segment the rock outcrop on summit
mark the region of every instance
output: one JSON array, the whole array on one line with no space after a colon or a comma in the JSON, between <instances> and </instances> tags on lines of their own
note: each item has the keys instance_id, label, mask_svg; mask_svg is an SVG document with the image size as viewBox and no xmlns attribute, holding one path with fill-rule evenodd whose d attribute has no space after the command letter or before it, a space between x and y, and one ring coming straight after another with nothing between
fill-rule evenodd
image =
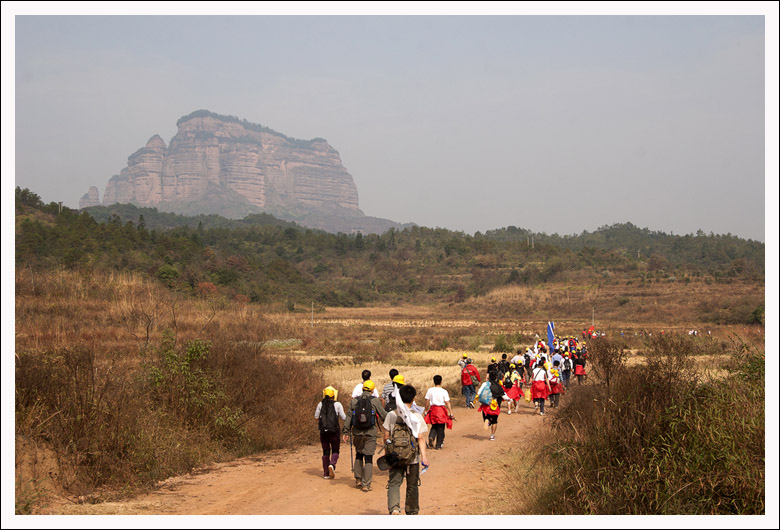
<instances>
[{"instance_id":1,"label":"rock outcrop on summit","mask_svg":"<svg viewBox=\"0 0 780 530\"><path fill-rule=\"evenodd\" d=\"M145 146L129 156L127 166L109 180L101 204L128 203L191 215L211 213L237 219L251 213L264 212L311 227L334 231L357 232L380 232L400 225L391 221L368 217L359 209L357 189L352 177L343 165L338 152L323 139L301 140L290 138L269 128L230 116L224 116L201 110L182 117L177 123L178 131L167 146L159 135L154 135ZM92 206L98 200L96 190L91 190L80 201L80 207Z\"/></svg>"}]
</instances>

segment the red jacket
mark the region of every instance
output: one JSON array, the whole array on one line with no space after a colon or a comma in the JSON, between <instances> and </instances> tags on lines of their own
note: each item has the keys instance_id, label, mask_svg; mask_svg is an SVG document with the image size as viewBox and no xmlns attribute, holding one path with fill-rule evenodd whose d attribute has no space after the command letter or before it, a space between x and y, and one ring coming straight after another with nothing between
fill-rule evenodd
<instances>
[{"instance_id":1,"label":"red jacket","mask_svg":"<svg viewBox=\"0 0 780 530\"><path fill-rule=\"evenodd\" d=\"M467 364L462 371L462 377L461 379L462 385L472 385L471 375L474 375L479 383L481 380L478 369L472 364Z\"/></svg>"}]
</instances>

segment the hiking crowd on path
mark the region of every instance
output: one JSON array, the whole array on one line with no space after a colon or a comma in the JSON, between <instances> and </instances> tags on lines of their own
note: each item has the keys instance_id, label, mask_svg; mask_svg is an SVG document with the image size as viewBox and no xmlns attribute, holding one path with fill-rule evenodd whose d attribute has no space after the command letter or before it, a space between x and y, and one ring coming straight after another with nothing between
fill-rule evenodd
<instances>
[{"instance_id":1,"label":"hiking crowd on path","mask_svg":"<svg viewBox=\"0 0 780 530\"><path fill-rule=\"evenodd\" d=\"M349 444L355 487L365 492L372 491L374 457L381 431L383 454L376 463L380 469L389 471L387 490L387 507L389 515L401 514L400 487L406 479L404 511L409 515L418 514L420 477L428 468L428 450L443 450L446 429L451 429L455 418L448 391L442 387L442 375L435 375L425 395L425 408L415 404L416 388L406 382L403 376L394 368L389 371L389 379L379 394L368 370L362 370L362 381L354 388L347 412L338 400L338 390L330 386L323 390L323 399L317 406L314 416L318 421L322 451L323 479L334 479L342 441ZM531 413L545 415L545 402L549 399L551 408L558 408L560 396L568 389L573 375L581 385L586 379L587 350L585 342L574 337L554 338L550 346L541 340L524 350L519 349L510 361L504 353L499 361L493 356L486 368L484 381L469 355L464 353L457 364L460 368L462 392L467 409L477 408L482 415L484 429L490 431L489 440L495 440L502 405L506 403L506 414L519 413L522 402L527 402Z\"/></svg>"}]
</instances>

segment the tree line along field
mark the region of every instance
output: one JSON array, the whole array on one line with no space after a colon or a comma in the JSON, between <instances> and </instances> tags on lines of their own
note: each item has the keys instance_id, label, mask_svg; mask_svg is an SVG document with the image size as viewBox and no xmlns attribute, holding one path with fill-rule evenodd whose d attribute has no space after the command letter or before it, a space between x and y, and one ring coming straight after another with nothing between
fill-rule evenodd
<instances>
[{"instance_id":1,"label":"tree line along field","mask_svg":"<svg viewBox=\"0 0 780 530\"><path fill-rule=\"evenodd\" d=\"M490 353L529 345L554 319L558 334L576 334L594 321L607 334L605 360L617 358L635 385L639 376L629 365L643 366L670 355L671 347L681 358L716 359L702 364L716 363L724 383L743 378L738 368L746 363L754 376L757 355L763 371L763 277L749 267L736 270L733 261L721 272L696 266L650 271L639 262L636 270L613 267L606 276L600 265L565 269L541 282L507 282L512 267L486 267L487 274L474 261L501 263L520 249L458 252L439 281L413 272L424 269L426 252L404 247L422 232L405 231L394 235L395 249L367 251L347 248L341 255L332 246L340 237L295 229L297 238L308 238L299 262L271 248L276 257L266 263L267 244L253 247L224 228L212 245L193 236L197 231L161 231L114 221L99 223L83 214L51 212L51 205L31 206L17 197L16 338L16 512L35 513L55 494L95 500L146 489L160 480L207 463L316 440L316 431L295 429L278 411L309 418L325 385L342 384L342 399L358 379L363 366L374 367L381 381L390 366L400 366L423 387L435 372L449 377L445 384L453 394L460 392L451 369L461 352L471 352L481 370ZM385 275L372 267L384 259L394 263L405 256L405 276L375 290L377 298L332 307L316 296L334 290L329 281L368 268L366 277L355 274L355 283ZM763 453L735 463L751 470L752 494L729 502L716 498L709 504L665 502L666 513L760 513L763 510ZM676 391L717 395L724 411L739 394L701 386L705 378L681 383L663 371L666 383ZM282 260L306 281L287 283L267 272L266 264ZM309 255L326 264L328 280L305 276ZM262 270L266 290L272 297L256 297L242 292ZM752 442L763 436L763 408L742 436ZM573 502L579 513L603 513L616 508L594 502ZM667 400L659 398L662 408L644 412L662 426L668 415ZM585 481L591 470L577 467L581 484L591 484L577 498L608 485ZM418 285L456 285L452 290L409 289L409 279L421 278ZM661 502L632 503L636 512L657 513ZM634 457L634 470L647 469L639 451L614 449ZM541 264L558 253L553 247L534 249ZM236 278L228 282L219 281L220 267L236 268ZM648 484L664 501L667 489L657 478ZM607 391L596 373L589 392ZM571 440L568 432L555 439L581 444L584 452L588 440ZM675 461L661 454L651 464L662 467ZM530 507L531 513L546 513L544 503ZM715 433L722 417L708 419ZM692 339L686 331L712 332ZM648 441L664 434L647 430ZM726 468L723 481L737 480ZM247 248L264 248L256 257ZM684 485L670 481L668 489Z\"/></svg>"}]
</instances>

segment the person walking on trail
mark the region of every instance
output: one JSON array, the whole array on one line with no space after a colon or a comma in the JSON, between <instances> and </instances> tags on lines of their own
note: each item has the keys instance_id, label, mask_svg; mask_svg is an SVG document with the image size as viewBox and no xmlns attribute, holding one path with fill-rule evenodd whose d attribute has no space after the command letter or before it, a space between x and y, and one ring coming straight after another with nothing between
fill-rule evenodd
<instances>
[{"instance_id":1,"label":"person walking on trail","mask_svg":"<svg viewBox=\"0 0 780 530\"><path fill-rule=\"evenodd\" d=\"M522 351L521 349L517 349L515 356L510 360L510 364L514 364L516 366L520 366L522 363Z\"/></svg>"},{"instance_id":2,"label":"person walking on trail","mask_svg":"<svg viewBox=\"0 0 780 530\"><path fill-rule=\"evenodd\" d=\"M466 359L468 358L468 354L464 352L462 355L461 359L458 360L457 363L461 370L465 367L466 363Z\"/></svg>"},{"instance_id":3,"label":"person walking on trail","mask_svg":"<svg viewBox=\"0 0 780 530\"><path fill-rule=\"evenodd\" d=\"M587 373L585 369L586 360L585 355L581 350L577 350L575 359L574 364L574 373L577 378L578 385L580 385L584 382L587 377Z\"/></svg>"},{"instance_id":4,"label":"person walking on trail","mask_svg":"<svg viewBox=\"0 0 780 530\"><path fill-rule=\"evenodd\" d=\"M496 361L496 357L492 356L488 365L486 369L486 374L490 374L491 371L497 371L498 369L498 364Z\"/></svg>"},{"instance_id":5,"label":"person walking on trail","mask_svg":"<svg viewBox=\"0 0 780 530\"><path fill-rule=\"evenodd\" d=\"M568 389L571 375L572 371L572 363L570 353L566 352L564 356L563 361L561 367L561 381L563 385L564 389Z\"/></svg>"},{"instance_id":6,"label":"person walking on trail","mask_svg":"<svg viewBox=\"0 0 780 530\"><path fill-rule=\"evenodd\" d=\"M397 405L395 393L395 389L399 388L405 384L405 377L397 372L397 370L391 381L392 387L387 396L387 398L383 405L387 413L388 412L395 409ZM422 412L421 408L418 412Z\"/></svg>"},{"instance_id":7,"label":"person walking on trail","mask_svg":"<svg viewBox=\"0 0 780 530\"><path fill-rule=\"evenodd\" d=\"M505 374L509 373L510 369L510 363L507 359L507 353L502 354L502 359L498 363L499 378L502 380Z\"/></svg>"},{"instance_id":8,"label":"person walking on trail","mask_svg":"<svg viewBox=\"0 0 780 530\"><path fill-rule=\"evenodd\" d=\"M478 396L480 403L479 411L482 412L484 428L491 431L489 439L493 442L496 433L501 404L504 399L508 399L498 378L498 371L495 370L488 373L488 380L484 382L479 391ZM489 401L485 396L489 388Z\"/></svg>"},{"instance_id":9,"label":"person walking on trail","mask_svg":"<svg viewBox=\"0 0 780 530\"><path fill-rule=\"evenodd\" d=\"M531 388L531 396L535 404L535 407L539 408L540 415L544 415L544 405L550 391L549 377L547 371L544 366L544 362L540 360L534 369L533 374L533 380Z\"/></svg>"},{"instance_id":10,"label":"person walking on trail","mask_svg":"<svg viewBox=\"0 0 780 530\"><path fill-rule=\"evenodd\" d=\"M397 409L388 413L383 424L383 436L386 455L384 457L390 466L387 488L387 500L388 512L392 515L401 515L400 485L406 480L405 504L404 508L406 515L417 515L419 511L420 462L426 469L429 465L425 441L426 424L421 415L409 409L416 395L416 389L411 385L404 385L398 391L397 401L401 401Z\"/></svg>"},{"instance_id":11,"label":"person walking on trail","mask_svg":"<svg viewBox=\"0 0 780 530\"><path fill-rule=\"evenodd\" d=\"M384 385L382 392L380 396L380 401L383 407L388 411L388 400L392 397L394 388L396 387L392 380L399 374L397 369L393 368L389 372L390 381Z\"/></svg>"},{"instance_id":12,"label":"person walking on trail","mask_svg":"<svg viewBox=\"0 0 780 530\"><path fill-rule=\"evenodd\" d=\"M529 384L532 380L532 371L533 365L532 360L532 356L530 348L527 348L523 360L523 365L525 373L525 382Z\"/></svg>"},{"instance_id":13,"label":"person walking on trail","mask_svg":"<svg viewBox=\"0 0 780 530\"><path fill-rule=\"evenodd\" d=\"M376 386L370 379L363 382L362 393L359 397L351 400L349 413L350 421L345 424L343 440L346 444L349 434L352 438L356 453L353 469L356 487L360 487L365 492L370 491L373 475L373 456L376 450L376 443L378 431L387 414L378 398L371 395Z\"/></svg>"},{"instance_id":14,"label":"person walking on trail","mask_svg":"<svg viewBox=\"0 0 780 530\"><path fill-rule=\"evenodd\" d=\"M347 418L342 405L337 399L338 390L329 385L323 391L323 400L317 405L314 416L317 420L320 433L320 439L323 452L322 457L323 479L335 479L335 468L339 458L340 440L339 433L341 429L339 425L339 419L345 422Z\"/></svg>"},{"instance_id":15,"label":"person walking on trail","mask_svg":"<svg viewBox=\"0 0 780 530\"><path fill-rule=\"evenodd\" d=\"M449 394L447 390L441 387L442 379L442 375L434 375L433 380L434 386L428 389L425 397L426 403L423 415L426 423L431 425L430 434L428 440L428 446L438 450L442 448L445 435L445 427L452 430L452 425L454 418L453 412L451 407Z\"/></svg>"},{"instance_id":16,"label":"person walking on trail","mask_svg":"<svg viewBox=\"0 0 780 530\"><path fill-rule=\"evenodd\" d=\"M361 374L362 382L356 385L351 395L352 398L357 398L362 394L365 381L370 380L372 373L368 370L363 370ZM374 388L372 393L373 397L379 398L378 391Z\"/></svg>"},{"instance_id":17,"label":"person walking on trail","mask_svg":"<svg viewBox=\"0 0 780 530\"><path fill-rule=\"evenodd\" d=\"M550 393L549 391L550 406L553 408L558 408L559 398L560 400L560 394L564 392L563 386L560 382L560 366L557 360L553 362L553 368L550 370L549 375Z\"/></svg>"},{"instance_id":18,"label":"person walking on trail","mask_svg":"<svg viewBox=\"0 0 780 530\"><path fill-rule=\"evenodd\" d=\"M465 365L461 372L462 395L465 397L467 408L474 408L474 401L476 397L476 385L481 382L481 380L478 369L472 364L472 359L467 356Z\"/></svg>"},{"instance_id":19,"label":"person walking on trail","mask_svg":"<svg viewBox=\"0 0 780 530\"><path fill-rule=\"evenodd\" d=\"M524 397L524 393L522 389L523 382L523 378L517 366L513 363L509 365L511 371L509 375L505 377L505 381L504 386L506 395L510 398L508 401L508 409L507 414L511 414L513 411L518 412L519 401L521 397ZM508 389L506 383L508 380L510 384Z\"/></svg>"}]
</instances>

